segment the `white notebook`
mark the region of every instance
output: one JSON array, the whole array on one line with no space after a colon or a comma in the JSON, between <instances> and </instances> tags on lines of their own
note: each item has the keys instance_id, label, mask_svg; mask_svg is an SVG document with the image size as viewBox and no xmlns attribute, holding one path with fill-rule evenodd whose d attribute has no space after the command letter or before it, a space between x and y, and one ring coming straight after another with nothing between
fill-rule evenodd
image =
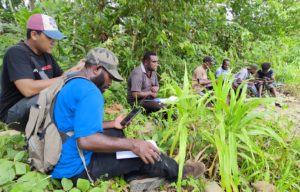
<instances>
[{"instance_id":1,"label":"white notebook","mask_svg":"<svg viewBox=\"0 0 300 192\"><path fill-rule=\"evenodd\" d=\"M134 153L131 151L119 151L117 152L116 153L116 159L121 159L134 158L138 158L138 156ZM158 148L156 142L153 140L147 140L147 142L149 142L153 144L156 148Z\"/></svg>"}]
</instances>

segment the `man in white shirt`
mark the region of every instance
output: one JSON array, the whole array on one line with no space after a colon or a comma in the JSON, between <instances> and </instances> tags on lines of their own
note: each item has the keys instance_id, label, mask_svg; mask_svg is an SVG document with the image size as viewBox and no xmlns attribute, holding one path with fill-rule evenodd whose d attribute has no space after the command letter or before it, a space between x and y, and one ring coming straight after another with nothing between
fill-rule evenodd
<instances>
[{"instance_id":1,"label":"man in white shirt","mask_svg":"<svg viewBox=\"0 0 300 192\"><path fill-rule=\"evenodd\" d=\"M248 81L246 80L250 80L251 76L251 75L255 75L258 68L256 64L253 64L248 67L242 69L236 74L234 84L233 82L233 87L236 88L241 84L246 81L247 85L248 89L257 97L258 97L258 92L255 86L255 82L253 81Z\"/></svg>"},{"instance_id":2,"label":"man in white shirt","mask_svg":"<svg viewBox=\"0 0 300 192\"><path fill-rule=\"evenodd\" d=\"M216 76L216 78L219 78L222 74L223 80L224 80L229 72L230 70L229 65L230 67L230 60L228 59L224 59L222 65L223 66L221 66L217 69L215 74Z\"/></svg>"}]
</instances>

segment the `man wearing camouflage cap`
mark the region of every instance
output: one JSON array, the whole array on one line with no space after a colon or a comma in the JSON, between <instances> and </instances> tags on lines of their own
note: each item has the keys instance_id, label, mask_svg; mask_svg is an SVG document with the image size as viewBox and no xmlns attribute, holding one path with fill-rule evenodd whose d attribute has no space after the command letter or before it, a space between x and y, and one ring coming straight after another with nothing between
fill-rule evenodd
<instances>
[{"instance_id":1,"label":"man wearing camouflage cap","mask_svg":"<svg viewBox=\"0 0 300 192\"><path fill-rule=\"evenodd\" d=\"M257 97L258 97L258 93L257 89L255 85L255 81L251 81L250 79L254 77L258 68L256 64L251 64L250 66L243 68L235 75L235 79L233 83L233 88L238 88L244 81L247 85L247 88Z\"/></svg>"},{"instance_id":2,"label":"man wearing camouflage cap","mask_svg":"<svg viewBox=\"0 0 300 192\"><path fill-rule=\"evenodd\" d=\"M61 90L57 97L54 109L54 118L57 126L60 131L66 133L74 130L74 135L68 138L63 145L62 152L58 163L51 174L54 179L71 178L74 182L79 178L88 178L95 181L100 178L107 179L123 175L127 178L134 178L135 175L141 175L151 177L160 177L172 181L177 180L178 167L177 163L173 160L164 155L152 144L144 140L125 138L122 130L124 127L119 123L123 120L123 116L118 116L115 120L107 122L103 120L104 110L104 99L102 94L111 84L113 80L119 81L123 80L117 70L118 60L116 56L109 50L102 48L93 48L87 55L84 68L78 73L84 78L75 78L67 82ZM115 152L129 150L141 158L133 158L118 160ZM87 166L87 173L84 169L84 166L78 153L77 146L84 151L84 155ZM193 167L187 170L196 170ZM188 171L184 174L189 174ZM147 185L142 186L147 187Z\"/></svg>"}]
</instances>

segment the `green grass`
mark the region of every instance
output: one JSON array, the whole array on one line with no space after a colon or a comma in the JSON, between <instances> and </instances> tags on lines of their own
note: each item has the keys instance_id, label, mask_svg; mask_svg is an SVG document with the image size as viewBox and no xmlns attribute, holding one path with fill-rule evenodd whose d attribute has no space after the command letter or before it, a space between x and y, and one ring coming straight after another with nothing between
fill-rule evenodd
<instances>
[{"instance_id":1,"label":"green grass","mask_svg":"<svg viewBox=\"0 0 300 192\"><path fill-rule=\"evenodd\" d=\"M178 191L189 189L194 191L203 190L205 184L203 179L182 179L182 172L185 162L190 159L203 161L209 169L204 176L208 179L218 181L225 191L252 191L251 183L257 181L266 181L274 184L279 191L296 191L300 189L300 174L299 170L300 162L300 139L292 136L291 132L294 127L294 123L284 116L274 121L271 117L275 117L273 109L270 105L275 101L271 98L258 99L254 98L246 98L246 87L240 88L241 95L238 99L236 94L231 88L232 77L228 77L223 84L220 79L216 80L212 75L214 94L208 93L201 97L192 92L186 69L183 79L183 85L178 84L174 79L165 76L163 80L165 83L161 90L160 96L164 97L172 95L178 95L178 102L171 105L166 111L168 115L167 119L162 119L162 112L158 112L148 117L140 114L126 130L126 135L130 137L156 140L162 151L177 160L179 164L179 181L161 189L174 188ZM122 191L129 186L121 177L108 181L98 180L94 186L86 180L71 186L69 180L58 181L50 179L47 175L34 172L26 162L27 154L23 148L25 144L23 135L0 135L0 170L9 174L0 176L0 191L18 191L25 189L38 191L53 190L77 191L84 188L95 191L111 189L115 191ZM106 104L110 105L116 102L118 95L114 94L115 90L124 90L121 85L114 85L113 91L107 92L105 96L107 100ZM5 124L1 124L1 134L11 132ZM123 111L129 111L125 98L120 100L124 107ZM256 111L257 106L266 106L264 111ZM145 131L145 125L151 123L151 130ZM118 114L110 114L107 118L113 118ZM171 117L174 113L178 117L175 121ZM228 105L228 95L230 95L230 105Z\"/></svg>"}]
</instances>

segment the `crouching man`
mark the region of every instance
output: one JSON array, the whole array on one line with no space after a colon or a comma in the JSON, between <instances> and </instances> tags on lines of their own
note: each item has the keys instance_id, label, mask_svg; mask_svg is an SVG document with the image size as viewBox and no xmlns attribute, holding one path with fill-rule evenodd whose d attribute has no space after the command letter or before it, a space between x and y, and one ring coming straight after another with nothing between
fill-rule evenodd
<instances>
[{"instance_id":1,"label":"crouching man","mask_svg":"<svg viewBox=\"0 0 300 192\"><path fill-rule=\"evenodd\" d=\"M102 93L111 86L112 80L121 81L123 80L117 70L118 60L116 56L108 50L103 48L93 48L87 55L84 68L78 73L85 78L75 78L67 82L58 95L56 101L54 108L54 118L59 130L64 133L74 131L74 135L68 138L63 145L62 152L59 161L51 174L54 179L69 178L75 181L79 178L88 178L89 175L95 182L98 178L109 179L118 176L123 176L129 180L135 179L140 176L147 177L156 177L163 178L169 181L176 181L178 172L178 166L176 162L163 154L153 145L146 141L138 139L125 138L122 129L124 128L120 123L123 118L121 115L111 122L103 121L104 111L104 99ZM184 175L198 176L203 173L205 168L203 164L193 163L185 166L184 171ZM131 150L140 158L134 158L117 160L115 151ZM154 180L147 180L138 180L141 182L134 182L136 185L140 185L146 189L150 186L153 187L152 183L142 183ZM83 149L83 153L87 166L86 172L77 148Z\"/></svg>"}]
</instances>

